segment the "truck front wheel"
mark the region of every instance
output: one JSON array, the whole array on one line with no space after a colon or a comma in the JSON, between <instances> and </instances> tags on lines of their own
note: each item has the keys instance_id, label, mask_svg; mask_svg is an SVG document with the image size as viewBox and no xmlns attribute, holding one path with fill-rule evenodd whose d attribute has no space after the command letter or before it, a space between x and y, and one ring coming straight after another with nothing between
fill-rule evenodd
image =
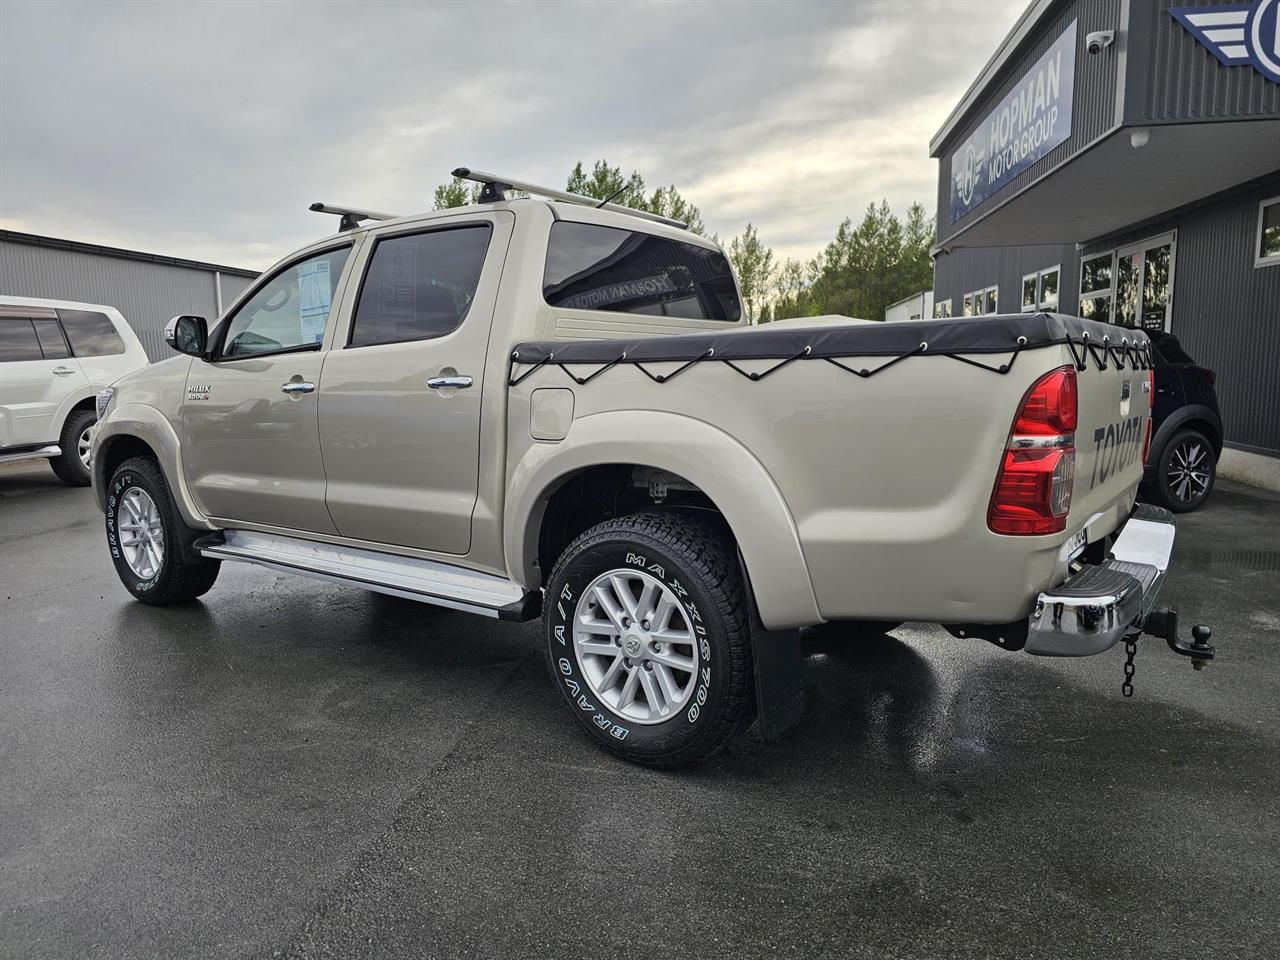
<instances>
[{"instance_id":1,"label":"truck front wheel","mask_svg":"<svg viewBox=\"0 0 1280 960\"><path fill-rule=\"evenodd\" d=\"M204 594L214 585L220 568L220 561L190 558L190 543L199 534L183 523L160 467L150 458L136 457L123 462L111 478L107 492L105 521L108 543L117 573L125 587L141 602L156 605L168 605L191 600Z\"/></svg>"},{"instance_id":2,"label":"truck front wheel","mask_svg":"<svg viewBox=\"0 0 1280 960\"><path fill-rule=\"evenodd\" d=\"M704 521L684 514L637 514L609 520L588 529L562 553L548 581L544 613L548 662L554 680L570 711L584 731L601 746L624 759L655 767L678 767L700 762L719 750L753 720L755 707L750 634L742 579L729 538Z\"/></svg>"}]
</instances>

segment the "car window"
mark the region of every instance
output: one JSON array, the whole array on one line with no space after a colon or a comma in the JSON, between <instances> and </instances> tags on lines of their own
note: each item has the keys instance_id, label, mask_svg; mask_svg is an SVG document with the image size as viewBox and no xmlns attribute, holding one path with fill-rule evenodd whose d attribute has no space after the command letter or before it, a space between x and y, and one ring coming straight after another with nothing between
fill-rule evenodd
<instances>
[{"instance_id":1,"label":"car window","mask_svg":"<svg viewBox=\"0 0 1280 960\"><path fill-rule=\"evenodd\" d=\"M31 320L27 318L0 318L0 362L17 362L43 359L40 343Z\"/></svg>"},{"instance_id":2,"label":"car window","mask_svg":"<svg viewBox=\"0 0 1280 960\"><path fill-rule=\"evenodd\" d=\"M265 283L229 318L221 351L222 357L239 357L297 349L316 349L322 340L339 278L351 247L343 247L322 253L291 265L278 273Z\"/></svg>"},{"instance_id":3,"label":"car window","mask_svg":"<svg viewBox=\"0 0 1280 960\"><path fill-rule=\"evenodd\" d=\"M78 357L90 357L123 354L126 350L125 344L116 331L110 318L101 312L64 309L58 308L56 312L70 343L74 355Z\"/></svg>"},{"instance_id":4,"label":"car window","mask_svg":"<svg viewBox=\"0 0 1280 960\"><path fill-rule=\"evenodd\" d=\"M491 234L488 223L380 239L375 248L359 296L349 344L353 346L420 340L443 336L458 328L468 311L478 285Z\"/></svg>"},{"instance_id":5,"label":"car window","mask_svg":"<svg viewBox=\"0 0 1280 960\"><path fill-rule=\"evenodd\" d=\"M549 305L568 308L657 315L736 322L742 313L731 269L725 256L718 250L640 232L559 220L552 226L544 272L544 298Z\"/></svg>"},{"instance_id":6,"label":"car window","mask_svg":"<svg viewBox=\"0 0 1280 960\"><path fill-rule=\"evenodd\" d=\"M57 320L33 318L32 322L35 330L45 359L64 359L72 356Z\"/></svg>"}]
</instances>

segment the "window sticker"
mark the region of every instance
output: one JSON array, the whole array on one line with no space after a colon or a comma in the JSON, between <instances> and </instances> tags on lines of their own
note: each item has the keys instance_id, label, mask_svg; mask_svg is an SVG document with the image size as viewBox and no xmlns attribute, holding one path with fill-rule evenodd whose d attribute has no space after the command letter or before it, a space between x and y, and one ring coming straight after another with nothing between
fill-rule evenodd
<instances>
[{"instance_id":1,"label":"window sticker","mask_svg":"<svg viewBox=\"0 0 1280 960\"><path fill-rule=\"evenodd\" d=\"M302 265L298 271L300 303L299 313L302 343L318 343L322 340L331 305L332 287L330 276L330 263L328 258L321 258Z\"/></svg>"}]
</instances>

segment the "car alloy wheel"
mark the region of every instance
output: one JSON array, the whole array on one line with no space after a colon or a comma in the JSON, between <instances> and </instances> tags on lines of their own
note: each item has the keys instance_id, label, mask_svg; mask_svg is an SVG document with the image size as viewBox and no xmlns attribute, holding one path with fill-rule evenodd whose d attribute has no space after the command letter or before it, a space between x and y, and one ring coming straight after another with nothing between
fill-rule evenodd
<instances>
[{"instance_id":1,"label":"car alloy wheel","mask_svg":"<svg viewBox=\"0 0 1280 960\"><path fill-rule=\"evenodd\" d=\"M697 688L699 653L689 613L672 591L656 578L643 570L618 568L607 571L591 582L578 599L573 624L573 644L577 663L593 694L613 713L635 724L662 723L681 712Z\"/></svg>"},{"instance_id":2,"label":"car alloy wheel","mask_svg":"<svg viewBox=\"0 0 1280 960\"><path fill-rule=\"evenodd\" d=\"M84 428L77 439L77 453L80 460L87 470L90 466L91 450L91 436L92 424Z\"/></svg>"},{"instance_id":3,"label":"car alloy wheel","mask_svg":"<svg viewBox=\"0 0 1280 960\"><path fill-rule=\"evenodd\" d=\"M1204 496L1208 490L1212 468L1211 455L1207 444L1201 438L1189 438L1179 443L1171 452L1167 474L1167 486L1172 497L1183 503L1191 503Z\"/></svg>"},{"instance_id":4,"label":"car alloy wheel","mask_svg":"<svg viewBox=\"0 0 1280 960\"><path fill-rule=\"evenodd\" d=\"M160 572L164 557L164 542L163 523L158 509L154 501L145 490L135 486L130 488L121 499L119 506L120 520L117 526L120 534L120 546L129 569L142 580L148 580Z\"/></svg>"}]
</instances>

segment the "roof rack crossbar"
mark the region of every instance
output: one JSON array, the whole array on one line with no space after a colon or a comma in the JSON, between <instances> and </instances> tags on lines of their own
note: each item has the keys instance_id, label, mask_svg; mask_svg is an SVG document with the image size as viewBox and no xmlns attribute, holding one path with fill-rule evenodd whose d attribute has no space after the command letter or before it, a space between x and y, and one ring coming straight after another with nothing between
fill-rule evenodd
<instances>
[{"instance_id":1,"label":"roof rack crossbar","mask_svg":"<svg viewBox=\"0 0 1280 960\"><path fill-rule=\"evenodd\" d=\"M309 206L309 211L332 214L341 217L339 228L339 232L343 232L356 229L361 221L368 220L380 221L396 219L401 215L377 212L316 202Z\"/></svg>"},{"instance_id":2,"label":"roof rack crossbar","mask_svg":"<svg viewBox=\"0 0 1280 960\"><path fill-rule=\"evenodd\" d=\"M482 184L482 189L477 201L484 203L501 201L506 190L520 190L532 195L563 202L608 210L687 230L689 225L679 220L609 202L603 203L598 199L529 183L512 178L463 167L452 170L452 176Z\"/></svg>"}]
</instances>

